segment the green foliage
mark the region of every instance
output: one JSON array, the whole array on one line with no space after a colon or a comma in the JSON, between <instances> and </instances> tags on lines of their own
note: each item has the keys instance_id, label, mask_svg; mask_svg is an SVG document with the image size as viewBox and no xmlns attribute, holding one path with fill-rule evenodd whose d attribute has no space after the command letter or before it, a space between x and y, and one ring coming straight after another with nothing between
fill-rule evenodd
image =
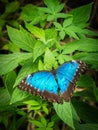
<instances>
[{"instance_id":1,"label":"green foliage","mask_svg":"<svg viewBox=\"0 0 98 130\"><path fill-rule=\"evenodd\" d=\"M0 89L0 123L4 124L5 128L8 130L18 130L20 126L24 123L26 119L38 130L47 130L60 129L58 125L63 126L63 123L67 125L72 129L81 130L87 129L88 130L92 129L97 130L98 128L98 119L97 117L98 113L95 104L98 100L98 89L94 80L90 74L82 75L77 83L77 88L70 102L65 102L61 104L54 103L53 106L47 102L42 100L38 97L19 90L17 87L21 80L29 74L41 70L52 70L52 68L57 68L59 64L75 59L76 60L81 60L88 64L88 68L91 69L98 70L98 39L93 38L91 37L98 36L95 32L87 29L89 24L88 20L89 20L92 7L92 3L77 8L67 13L63 13L64 5L57 0L44 0L45 7L38 7L31 4L28 4L21 8L21 12L16 21L14 18L12 21L6 20L6 17L12 13L16 13L20 9L19 2L14 2L8 3L7 0L3 2L7 3L6 4L5 12L0 16L0 35L3 36L2 29L7 21L11 26L7 26L7 30L10 41L6 40L7 42L2 46L1 51L6 50L8 54L0 54L0 74L2 78L3 83ZM24 21L24 28L21 26L17 26L19 25L18 20ZM17 120L17 115L19 117Z\"/></svg>"}]
</instances>

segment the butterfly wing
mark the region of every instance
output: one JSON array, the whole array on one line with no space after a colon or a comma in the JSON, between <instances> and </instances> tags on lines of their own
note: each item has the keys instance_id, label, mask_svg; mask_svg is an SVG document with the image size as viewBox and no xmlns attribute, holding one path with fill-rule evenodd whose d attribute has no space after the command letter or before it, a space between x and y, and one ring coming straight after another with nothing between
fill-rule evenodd
<instances>
[{"instance_id":1,"label":"butterfly wing","mask_svg":"<svg viewBox=\"0 0 98 130\"><path fill-rule=\"evenodd\" d=\"M22 81L19 86L20 89L25 90L33 94L39 95L43 98L51 102L56 102L60 103L62 102L60 98L57 94L58 94L58 85L52 73L47 71L39 71L41 72L37 72L30 75L26 78L23 80Z\"/></svg>"},{"instance_id":2,"label":"butterfly wing","mask_svg":"<svg viewBox=\"0 0 98 130\"><path fill-rule=\"evenodd\" d=\"M61 97L62 97L67 101L69 100L74 90L76 82L79 77L80 74L84 72L86 68L86 64L80 61L74 61L73 59L73 61L65 63L59 67L56 71L56 75L58 83L59 89L60 89Z\"/></svg>"}]
</instances>

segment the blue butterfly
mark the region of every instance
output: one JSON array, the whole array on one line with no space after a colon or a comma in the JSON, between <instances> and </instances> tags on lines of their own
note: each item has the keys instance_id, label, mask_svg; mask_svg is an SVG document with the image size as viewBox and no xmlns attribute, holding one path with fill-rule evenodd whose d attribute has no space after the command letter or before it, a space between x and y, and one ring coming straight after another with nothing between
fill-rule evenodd
<instances>
[{"instance_id":1,"label":"blue butterfly","mask_svg":"<svg viewBox=\"0 0 98 130\"><path fill-rule=\"evenodd\" d=\"M30 93L41 96L43 98L49 101L49 102L53 102L62 103L64 98L65 101L69 101L71 97L75 87L76 82L81 74L86 70L86 64L81 61L77 61L73 60L69 62L67 62L63 64L57 69L50 72L51 71L42 71L36 72L30 75L29 75L24 79L22 81L19 86L19 89L27 91Z\"/></svg>"}]
</instances>

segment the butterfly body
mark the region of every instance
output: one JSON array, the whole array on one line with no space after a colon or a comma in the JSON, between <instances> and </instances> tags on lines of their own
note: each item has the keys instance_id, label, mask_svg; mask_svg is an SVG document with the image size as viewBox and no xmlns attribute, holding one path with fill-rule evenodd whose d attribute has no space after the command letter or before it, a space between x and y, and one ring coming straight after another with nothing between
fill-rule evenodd
<instances>
[{"instance_id":1,"label":"butterfly body","mask_svg":"<svg viewBox=\"0 0 98 130\"><path fill-rule=\"evenodd\" d=\"M86 70L86 64L80 61L73 61L75 60L62 64L57 70L54 70L54 72L46 71L40 71L32 74L27 77L20 83L19 88L23 90L25 90L33 94L39 95L43 98L49 101L50 102L55 102L62 103L62 99L63 99L67 101L69 100L74 90L76 82L80 75L81 74Z\"/></svg>"}]
</instances>

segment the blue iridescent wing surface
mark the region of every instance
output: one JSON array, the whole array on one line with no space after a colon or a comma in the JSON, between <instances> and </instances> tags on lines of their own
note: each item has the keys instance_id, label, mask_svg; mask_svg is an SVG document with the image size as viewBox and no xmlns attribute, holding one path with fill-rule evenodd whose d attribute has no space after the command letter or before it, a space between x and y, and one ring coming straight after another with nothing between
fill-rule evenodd
<instances>
[{"instance_id":1,"label":"blue iridescent wing surface","mask_svg":"<svg viewBox=\"0 0 98 130\"><path fill-rule=\"evenodd\" d=\"M57 82L56 81L52 73L47 71L43 71L41 72L37 72L28 76L26 80L27 84L30 85L30 86L35 88L36 89L37 89L42 92L45 91L47 91L54 94L57 94L58 88Z\"/></svg>"},{"instance_id":2,"label":"blue iridescent wing surface","mask_svg":"<svg viewBox=\"0 0 98 130\"><path fill-rule=\"evenodd\" d=\"M56 76L58 81L58 85L61 93L64 93L67 89L69 85L72 81L74 79L74 75L75 76L78 69L79 65L76 61L73 61L65 63L58 68L56 72Z\"/></svg>"}]
</instances>

